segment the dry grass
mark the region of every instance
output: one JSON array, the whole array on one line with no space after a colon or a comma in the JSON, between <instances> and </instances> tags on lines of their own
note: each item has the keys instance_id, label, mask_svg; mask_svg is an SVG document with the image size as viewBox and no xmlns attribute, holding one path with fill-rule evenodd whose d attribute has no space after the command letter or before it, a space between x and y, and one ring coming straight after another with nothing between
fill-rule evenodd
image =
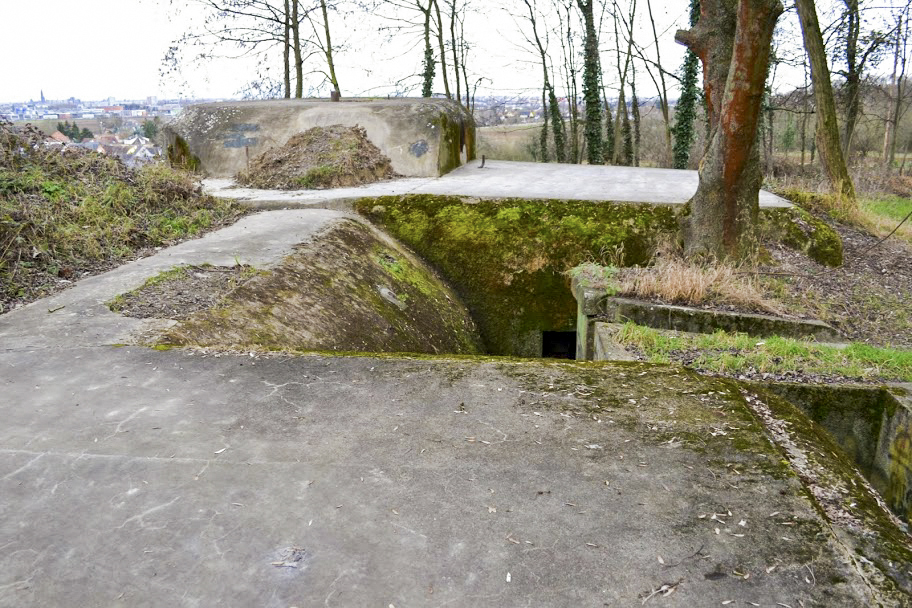
<instances>
[{"instance_id":1,"label":"dry grass","mask_svg":"<svg viewBox=\"0 0 912 608\"><path fill-rule=\"evenodd\" d=\"M617 276L617 294L670 303L696 306L709 305L725 307L730 306L740 310L761 312L782 315L785 311L781 304L769 298L755 280L739 272L738 268L720 263L698 264L684 260L677 256L660 257L651 267L622 269Z\"/></svg>"}]
</instances>

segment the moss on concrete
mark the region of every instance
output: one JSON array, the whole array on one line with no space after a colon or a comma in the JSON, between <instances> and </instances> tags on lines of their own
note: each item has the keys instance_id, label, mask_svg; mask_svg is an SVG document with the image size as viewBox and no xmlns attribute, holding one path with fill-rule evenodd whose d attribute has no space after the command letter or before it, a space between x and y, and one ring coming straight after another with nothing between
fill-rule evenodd
<instances>
[{"instance_id":1,"label":"moss on concrete","mask_svg":"<svg viewBox=\"0 0 912 608\"><path fill-rule=\"evenodd\" d=\"M489 353L507 355L537 356L534 335L542 331L573 331L576 321L576 306L565 271L586 260L597 260L622 246L626 264L646 264L649 260L662 233L673 233L677 227L674 207L577 201L511 199L476 201L429 194L359 200L355 209L383 227L442 272L463 298L478 324Z\"/></svg>"},{"instance_id":2,"label":"moss on concrete","mask_svg":"<svg viewBox=\"0 0 912 608\"><path fill-rule=\"evenodd\" d=\"M195 173L200 171L201 167L201 162L199 158L191 152L190 148L186 140L179 135L175 135L173 142L168 144L167 149L167 157L169 162L172 167L184 169Z\"/></svg>"},{"instance_id":3,"label":"moss on concrete","mask_svg":"<svg viewBox=\"0 0 912 608\"><path fill-rule=\"evenodd\" d=\"M832 267L840 266L843 262L843 245L838 233L825 223L799 207L775 208L765 209L761 215L762 232L765 237L781 243L793 249L801 251L820 264Z\"/></svg>"},{"instance_id":4,"label":"moss on concrete","mask_svg":"<svg viewBox=\"0 0 912 608\"><path fill-rule=\"evenodd\" d=\"M219 307L195 315L167 332L162 339L163 343L228 348L261 348L267 350L300 350L438 353L479 353L482 347L473 321L455 293L418 261L362 224L345 219L286 258L279 266L251 279L228 296Z\"/></svg>"},{"instance_id":5,"label":"moss on concrete","mask_svg":"<svg viewBox=\"0 0 912 608\"><path fill-rule=\"evenodd\" d=\"M470 115L452 108L446 110L437 114L433 121L435 126L441 130L440 148L438 156L438 167L439 175L443 175L462 165L461 152L465 149L467 161L475 158L475 125Z\"/></svg>"},{"instance_id":6,"label":"moss on concrete","mask_svg":"<svg viewBox=\"0 0 912 608\"><path fill-rule=\"evenodd\" d=\"M907 567L912 561L912 539L878 498L856 467L854 462L841 450L832 437L792 403L774 393L753 387L776 419L784 422L781 428L788 436L792 446L787 450L782 448L813 497L823 517L827 519L843 545L854 552L856 569L868 572L870 583L876 585L885 597L895 598L899 602L909 601L907 594L912 587L912 571ZM907 605L902 603L883 605Z\"/></svg>"}]
</instances>

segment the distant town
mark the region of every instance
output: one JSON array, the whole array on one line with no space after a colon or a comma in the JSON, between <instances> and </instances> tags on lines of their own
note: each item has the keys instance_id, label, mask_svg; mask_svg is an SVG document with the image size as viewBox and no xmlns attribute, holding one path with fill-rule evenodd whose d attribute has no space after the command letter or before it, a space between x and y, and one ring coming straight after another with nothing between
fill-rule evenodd
<instances>
[{"instance_id":1,"label":"distant town","mask_svg":"<svg viewBox=\"0 0 912 608\"><path fill-rule=\"evenodd\" d=\"M216 100L161 100L153 96L140 100L125 100L112 97L102 100L85 101L73 97L63 100L46 99L42 90L38 99L25 102L0 102L0 119L19 125L30 123L45 133L47 146L76 146L86 148L100 153L118 157L128 165L134 166L152 162L162 155L160 132L162 126L180 114L183 107L190 104Z\"/></svg>"}]
</instances>

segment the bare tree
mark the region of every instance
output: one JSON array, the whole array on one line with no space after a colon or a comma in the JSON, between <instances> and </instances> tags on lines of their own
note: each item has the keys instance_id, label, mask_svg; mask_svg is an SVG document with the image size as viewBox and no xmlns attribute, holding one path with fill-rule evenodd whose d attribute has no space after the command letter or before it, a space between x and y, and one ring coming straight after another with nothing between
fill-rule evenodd
<instances>
[{"instance_id":1,"label":"bare tree","mask_svg":"<svg viewBox=\"0 0 912 608\"><path fill-rule=\"evenodd\" d=\"M907 109L909 93L906 78L906 71L910 32L910 6L911 2L907 2L896 15L893 36L893 67L888 95L890 108L888 117L885 126L884 149L884 158L890 167L894 164L897 144L897 133L900 120Z\"/></svg>"},{"instance_id":2,"label":"bare tree","mask_svg":"<svg viewBox=\"0 0 912 608\"><path fill-rule=\"evenodd\" d=\"M547 112L546 121L550 117L555 147L555 154L558 162L566 162L566 156L564 126L555 92L550 77L548 55L546 47L542 42L539 32L538 23L540 15L535 4L535 0L522 0L529 14L524 17L529 23L531 31L531 38L523 32L524 37L538 51L543 71L543 101L546 92L548 99L548 104L543 109ZM545 157L546 139L542 136L542 156Z\"/></svg>"}]
</instances>

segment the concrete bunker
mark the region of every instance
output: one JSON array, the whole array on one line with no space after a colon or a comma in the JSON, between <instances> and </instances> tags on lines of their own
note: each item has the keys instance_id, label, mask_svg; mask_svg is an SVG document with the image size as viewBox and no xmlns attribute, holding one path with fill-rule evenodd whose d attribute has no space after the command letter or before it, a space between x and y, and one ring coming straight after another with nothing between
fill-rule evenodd
<instances>
[{"instance_id":1,"label":"concrete bunker","mask_svg":"<svg viewBox=\"0 0 912 608\"><path fill-rule=\"evenodd\" d=\"M677 211L673 206L581 201L512 199L486 200L434 195L405 195L357 200L354 209L422 257L446 279L465 303L478 326L487 354L506 356L576 358L577 307L566 272L581 260L614 257L628 264L648 264L659 239L677 229Z\"/></svg>"},{"instance_id":2,"label":"concrete bunker","mask_svg":"<svg viewBox=\"0 0 912 608\"><path fill-rule=\"evenodd\" d=\"M408 177L438 177L475 158L475 125L472 116L455 101L440 99L402 99L328 101L301 99L210 103L188 106L177 120L165 127L169 160L172 164L198 171L210 177L232 177L247 167L249 160L272 148L285 145L292 136L312 128L339 125L364 128L370 140L389 158L396 173Z\"/></svg>"}]
</instances>

